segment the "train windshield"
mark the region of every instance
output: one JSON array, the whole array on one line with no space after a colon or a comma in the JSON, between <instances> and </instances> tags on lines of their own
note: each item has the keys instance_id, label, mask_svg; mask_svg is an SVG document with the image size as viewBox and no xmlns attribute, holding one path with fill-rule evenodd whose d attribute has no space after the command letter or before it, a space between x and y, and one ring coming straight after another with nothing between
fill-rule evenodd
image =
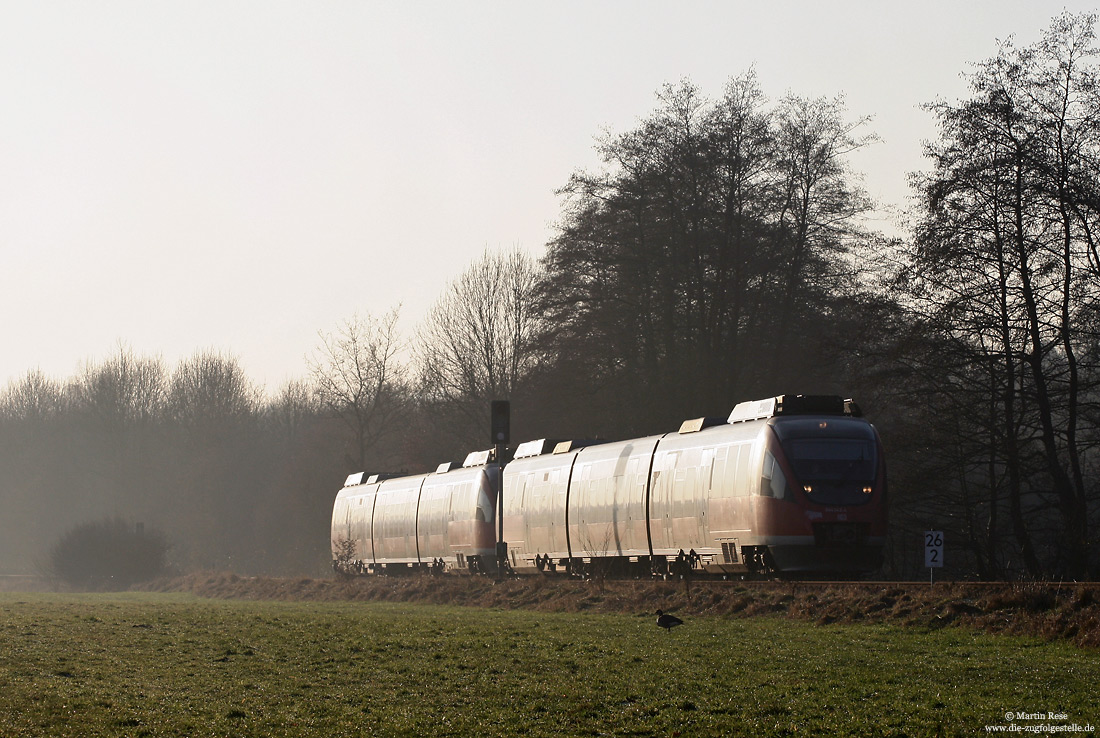
<instances>
[{"instance_id":1,"label":"train windshield","mask_svg":"<svg viewBox=\"0 0 1100 738\"><path fill-rule=\"evenodd\" d=\"M858 504L869 500L876 472L875 445L871 440L833 437L829 438L790 438L783 444L799 482L810 500L822 504Z\"/></svg>"}]
</instances>

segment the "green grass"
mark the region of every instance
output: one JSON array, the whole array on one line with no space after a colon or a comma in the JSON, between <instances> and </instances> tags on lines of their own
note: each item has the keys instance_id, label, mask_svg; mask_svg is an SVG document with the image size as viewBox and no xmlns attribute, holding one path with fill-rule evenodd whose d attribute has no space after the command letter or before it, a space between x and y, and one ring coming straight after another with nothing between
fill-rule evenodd
<instances>
[{"instance_id":1,"label":"green grass","mask_svg":"<svg viewBox=\"0 0 1100 738\"><path fill-rule=\"evenodd\" d=\"M953 628L924 632L881 626L817 626L768 618L730 620L696 617L669 635L657 629L652 616L553 614L390 604L209 601L178 595L39 595L0 593L0 736L253 736L620 735L713 736L848 735L982 735L986 724L1004 724L1006 711L1067 713L1064 723L1100 724L1095 685L1100 684L1100 657L1068 645L986 635Z\"/></svg>"}]
</instances>

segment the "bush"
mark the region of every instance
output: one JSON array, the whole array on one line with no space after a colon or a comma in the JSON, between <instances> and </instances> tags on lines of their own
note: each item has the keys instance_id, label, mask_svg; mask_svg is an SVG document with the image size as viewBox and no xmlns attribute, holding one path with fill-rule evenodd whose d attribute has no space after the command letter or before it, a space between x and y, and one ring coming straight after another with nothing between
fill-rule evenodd
<instances>
[{"instance_id":1,"label":"bush","mask_svg":"<svg viewBox=\"0 0 1100 738\"><path fill-rule=\"evenodd\" d=\"M164 534L159 530L147 529L141 524L132 524L117 517L78 525L63 534L49 552L49 569L51 575L74 587L89 589L124 589L135 583L149 580L163 573L167 564L168 543Z\"/></svg>"}]
</instances>

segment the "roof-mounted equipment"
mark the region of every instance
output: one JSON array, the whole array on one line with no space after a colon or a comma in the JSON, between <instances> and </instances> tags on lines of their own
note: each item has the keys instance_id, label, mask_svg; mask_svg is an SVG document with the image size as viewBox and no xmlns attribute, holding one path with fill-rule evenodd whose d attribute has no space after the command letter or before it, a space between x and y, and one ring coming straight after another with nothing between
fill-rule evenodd
<instances>
[{"instance_id":1,"label":"roof-mounted equipment","mask_svg":"<svg viewBox=\"0 0 1100 738\"><path fill-rule=\"evenodd\" d=\"M734 409L729 418L728 423L745 422L779 416L804 415L845 415L859 418L863 414L854 401L833 395L792 395L788 394L760 400L739 403Z\"/></svg>"},{"instance_id":2,"label":"roof-mounted equipment","mask_svg":"<svg viewBox=\"0 0 1100 738\"><path fill-rule=\"evenodd\" d=\"M374 474L368 477L365 481L366 484L374 484L386 480L408 475L407 472L396 472L394 473L386 473Z\"/></svg>"},{"instance_id":3,"label":"roof-mounted equipment","mask_svg":"<svg viewBox=\"0 0 1100 738\"><path fill-rule=\"evenodd\" d=\"M718 418L704 417L695 419L685 420L682 424L679 430L679 434L684 434L696 432L703 430L703 429L725 424L728 422L726 418Z\"/></svg>"},{"instance_id":4,"label":"roof-mounted equipment","mask_svg":"<svg viewBox=\"0 0 1100 738\"><path fill-rule=\"evenodd\" d=\"M485 465L496 461L496 449L487 449L487 450L472 452L468 454L462 465L465 468Z\"/></svg>"},{"instance_id":5,"label":"roof-mounted equipment","mask_svg":"<svg viewBox=\"0 0 1100 738\"><path fill-rule=\"evenodd\" d=\"M603 440L598 440L574 439L557 443L553 450L553 454L561 454L580 449L585 447L599 445L607 442Z\"/></svg>"},{"instance_id":6,"label":"roof-mounted equipment","mask_svg":"<svg viewBox=\"0 0 1100 738\"><path fill-rule=\"evenodd\" d=\"M516 448L513 458L517 459L537 456L553 452L555 448L562 441L555 439L540 439L529 441L519 444Z\"/></svg>"}]
</instances>

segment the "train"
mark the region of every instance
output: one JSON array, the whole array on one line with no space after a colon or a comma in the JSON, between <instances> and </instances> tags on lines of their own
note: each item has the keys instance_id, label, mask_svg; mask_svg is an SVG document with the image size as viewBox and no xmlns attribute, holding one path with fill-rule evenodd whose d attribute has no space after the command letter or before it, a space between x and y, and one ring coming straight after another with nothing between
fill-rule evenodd
<instances>
[{"instance_id":1,"label":"train","mask_svg":"<svg viewBox=\"0 0 1100 738\"><path fill-rule=\"evenodd\" d=\"M502 447L470 453L463 463L443 463L432 473L413 475L351 474L335 497L331 534L334 569L344 574L401 573L412 571L597 576L658 576L863 575L881 567L887 524L886 463L879 434L853 401L839 396L783 395L737 404L728 417L688 419L677 431L616 442L538 439L498 454Z\"/></svg>"}]
</instances>

